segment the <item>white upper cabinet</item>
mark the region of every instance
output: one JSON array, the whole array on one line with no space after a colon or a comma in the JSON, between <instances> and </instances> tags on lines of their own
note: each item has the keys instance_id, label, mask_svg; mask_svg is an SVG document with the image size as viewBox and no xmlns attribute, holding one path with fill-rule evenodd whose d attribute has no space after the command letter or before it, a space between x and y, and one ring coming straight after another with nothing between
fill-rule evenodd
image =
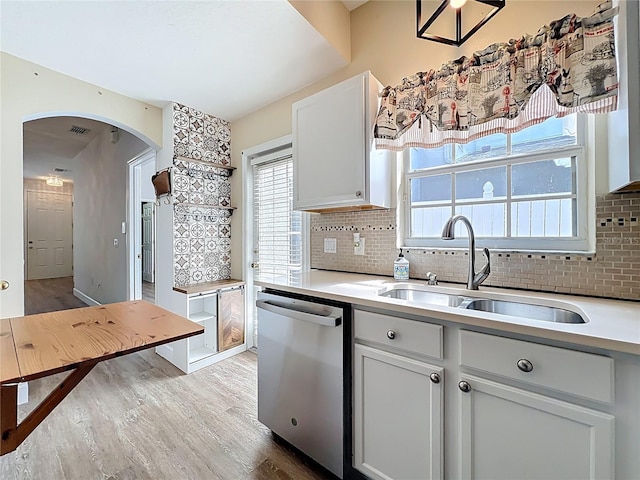
<instances>
[{"instance_id":1,"label":"white upper cabinet","mask_svg":"<svg viewBox=\"0 0 640 480\"><path fill-rule=\"evenodd\" d=\"M619 100L618 110L610 113L608 121L609 169L609 190L613 192L640 190L640 137L637 133L640 129L640 66L640 8L637 0L618 0L613 3L619 7L619 13L614 19L616 38L616 54L618 58L619 92Z\"/></svg>"},{"instance_id":2,"label":"white upper cabinet","mask_svg":"<svg viewBox=\"0 0 640 480\"><path fill-rule=\"evenodd\" d=\"M294 208L298 210L319 211L330 209L351 210L392 207L391 182L392 151L374 150L373 127L378 107L378 94L383 87L368 71L292 104L293 157L294 167Z\"/></svg>"}]
</instances>

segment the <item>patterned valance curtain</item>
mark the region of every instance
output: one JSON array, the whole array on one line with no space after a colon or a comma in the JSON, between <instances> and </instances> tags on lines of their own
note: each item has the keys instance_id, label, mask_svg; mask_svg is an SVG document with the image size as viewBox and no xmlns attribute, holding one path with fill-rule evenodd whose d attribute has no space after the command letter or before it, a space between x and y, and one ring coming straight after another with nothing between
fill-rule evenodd
<instances>
[{"instance_id":1,"label":"patterned valance curtain","mask_svg":"<svg viewBox=\"0 0 640 480\"><path fill-rule=\"evenodd\" d=\"M536 35L526 35L519 39L491 45L482 51L475 52L471 58L465 57L446 63L438 71L421 72L404 79L401 85L384 89L374 131L377 148L400 151L408 147L437 147L449 143L465 143L480 137L500 132L511 133L541 122L553 116L561 117L575 112L590 113L606 113L617 108L618 85L615 52L613 18L617 12L610 1L601 4L591 17L579 18L574 13L541 28Z\"/></svg>"}]
</instances>

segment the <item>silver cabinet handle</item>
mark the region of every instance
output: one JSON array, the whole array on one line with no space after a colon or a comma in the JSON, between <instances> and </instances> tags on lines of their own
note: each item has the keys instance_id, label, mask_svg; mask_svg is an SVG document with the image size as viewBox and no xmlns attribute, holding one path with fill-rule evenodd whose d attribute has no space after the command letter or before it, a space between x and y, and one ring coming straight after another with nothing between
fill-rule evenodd
<instances>
[{"instance_id":1,"label":"silver cabinet handle","mask_svg":"<svg viewBox=\"0 0 640 480\"><path fill-rule=\"evenodd\" d=\"M358 198L362 197L362 192L360 191L356 191L355 194L356 197Z\"/></svg>"},{"instance_id":2,"label":"silver cabinet handle","mask_svg":"<svg viewBox=\"0 0 640 480\"><path fill-rule=\"evenodd\" d=\"M533 365L529 360L525 359L521 359L517 361L517 367L523 372L527 373L532 371L533 369Z\"/></svg>"},{"instance_id":3,"label":"silver cabinet handle","mask_svg":"<svg viewBox=\"0 0 640 480\"><path fill-rule=\"evenodd\" d=\"M431 373L430 376L430 380L435 384L436 384L440 383L441 379L439 374L437 373Z\"/></svg>"},{"instance_id":4,"label":"silver cabinet handle","mask_svg":"<svg viewBox=\"0 0 640 480\"><path fill-rule=\"evenodd\" d=\"M462 392L467 393L471 391L471 387L469 383L465 381L460 381L458 385L459 388Z\"/></svg>"},{"instance_id":5,"label":"silver cabinet handle","mask_svg":"<svg viewBox=\"0 0 640 480\"><path fill-rule=\"evenodd\" d=\"M3 279L0 283L0 286L1 290L5 290L9 288L10 285L8 281L4 280Z\"/></svg>"},{"instance_id":6,"label":"silver cabinet handle","mask_svg":"<svg viewBox=\"0 0 640 480\"><path fill-rule=\"evenodd\" d=\"M387 337L391 340L395 339L396 335L396 334L393 330L389 330L387 333Z\"/></svg>"}]
</instances>

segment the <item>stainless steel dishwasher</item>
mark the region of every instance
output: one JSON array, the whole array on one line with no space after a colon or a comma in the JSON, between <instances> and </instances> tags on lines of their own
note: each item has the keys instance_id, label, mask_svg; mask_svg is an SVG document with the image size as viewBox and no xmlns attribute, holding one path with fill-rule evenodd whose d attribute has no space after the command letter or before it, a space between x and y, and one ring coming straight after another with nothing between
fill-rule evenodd
<instances>
[{"instance_id":1,"label":"stainless steel dishwasher","mask_svg":"<svg viewBox=\"0 0 640 480\"><path fill-rule=\"evenodd\" d=\"M258 311L258 420L267 426L278 435L339 477L343 479L343 429L344 422L343 405L343 308L273 294L260 292L256 303Z\"/></svg>"}]
</instances>

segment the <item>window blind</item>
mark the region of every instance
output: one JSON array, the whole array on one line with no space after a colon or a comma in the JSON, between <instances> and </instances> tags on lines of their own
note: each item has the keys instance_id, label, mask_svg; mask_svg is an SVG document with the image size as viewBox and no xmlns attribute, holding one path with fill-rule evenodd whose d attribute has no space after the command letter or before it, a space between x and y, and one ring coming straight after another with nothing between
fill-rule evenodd
<instances>
[{"instance_id":1,"label":"window blind","mask_svg":"<svg viewBox=\"0 0 640 480\"><path fill-rule=\"evenodd\" d=\"M299 274L302 268L303 255L302 242L302 221L301 212L293 211L293 164L291 154L265 162L258 163L253 166L254 182L254 199L255 231L254 258L257 262L257 278L272 278L276 276L283 276L290 278Z\"/></svg>"}]
</instances>

